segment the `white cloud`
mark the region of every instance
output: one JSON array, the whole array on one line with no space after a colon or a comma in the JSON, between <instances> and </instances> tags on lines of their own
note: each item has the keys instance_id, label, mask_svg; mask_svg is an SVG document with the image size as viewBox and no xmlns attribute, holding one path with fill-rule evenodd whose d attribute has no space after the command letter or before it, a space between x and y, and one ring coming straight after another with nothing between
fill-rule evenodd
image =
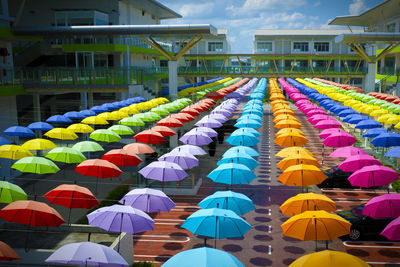
<instances>
[{"instance_id":1,"label":"white cloud","mask_svg":"<svg viewBox=\"0 0 400 267\"><path fill-rule=\"evenodd\" d=\"M367 9L365 2L365 0L353 0L353 1L349 6L349 13L352 15L358 15Z\"/></svg>"},{"instance_id":2,"label":"white cloud","mask_svg":"<svg viewBox=\"0 0 400 267\"><path fill-rule=\"evenodd\" d=\"M210 3L196 4L185 4L181 6L178 10L178 13L182 15L184 17L182 18L188 17L193 18L200 17L205 18L203 17L209 17L204 15L206 14L211 14L214 9L215 11L215 8L213 2L208 2Z\"/></svg>"},{"instance_id":3,"label":"white cloud","mask_svg":"<svg viewBox=\"0 0 400 267\"><path fill-rule=\"evenodd\" d=\"M315 7L316 7L320 6L321 2L320 1L316 1L313 5Z\"/></svg>"},{"instance_id":4,"label":"white cloud","mask_svg":"<svg viewBox=\"0 0 400 267\"><path fill-rule=\"evenodd\" d=\"M309 19L314 20L318 20L319 18L319 16L309 16Z\"/></svg>"},{"instance_id":5,"label":"white cloud","mask_svg":"<svg viewBox=\"0 0 400 267\"><path fill-rule=\"evenodd\" d=\"M235 15L248 14L246 15L252 14L256 12L275 10L285 11L292 10L299 7L303 6L307 4L307 0L245 0L244 4L240 7L232 5L227 7L226 10Z\"/></svg>"}]
</instances>

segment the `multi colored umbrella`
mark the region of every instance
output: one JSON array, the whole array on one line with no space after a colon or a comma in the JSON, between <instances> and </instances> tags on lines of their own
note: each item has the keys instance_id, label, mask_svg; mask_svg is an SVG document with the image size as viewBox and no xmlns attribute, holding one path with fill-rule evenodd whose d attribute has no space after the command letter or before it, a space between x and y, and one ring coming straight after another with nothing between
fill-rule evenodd
<instances>
[{"instance_id":1,"label":"multi colored umbrella","mask_svg":"<svg viewBox=\"0 0 400 267\"><path fill-rule=\"evenodd\" d=\"M218 191L213 194L203 199L198 205L203 209L217 208L224 209L232 210L234 212L239 215L243 215L250 211L255 209L253 202L248 197L243 194L238 193L231 191Z\"/></svg>"},{"instance_id":2,"label":"multi colored umbrella","mask_svg":"<svg viewBox=\"0 0 400 267\"><path fill-rule=\"evenodd\" d=\"M288 199L279 207L283 215L292 216L303 213L305 211L320 210L324 210L330 212L336 211L336 203L328 197L322 194L308 193L300 193L295 196Z\"/></svg>"},{"instance_id":3,"label":"multi colored umbrella","mask_svg":"<svg viewBox=\"0 0 400 267\"><path fill-rule=\"evenodd\" d=\"M139 189L134 189L129 192L119 201L121 204L128 205L136 209L138 209L148 213L167 211L169 211L176 206L174 202L162 191L148 188L137 188Z\"/></svg>"}]
</instances>

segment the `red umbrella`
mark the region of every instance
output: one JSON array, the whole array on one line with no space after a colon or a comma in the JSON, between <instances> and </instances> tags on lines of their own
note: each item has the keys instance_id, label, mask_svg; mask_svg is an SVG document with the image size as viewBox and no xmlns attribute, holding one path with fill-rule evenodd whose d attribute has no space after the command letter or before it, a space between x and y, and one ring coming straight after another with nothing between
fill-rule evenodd
<instances>
[{"instance_id":1,"label":"red umbrella","mask_svg":"<svg viewBox=\"0 0 400 267\"><path fill-rule=\"evenodd\" d=\"M183 123L179 120L170 116L167 117L158 121L157 124L159 126L175 127L179 127L183 126Z\"/></svg>"},{"instance_id":2,"label":"red umbrella","mask_svg":"<svg viewBox=\"0 0 400 267\"><path fill-rule=\"evenodd\" d=\"M191 106L187 106L189 107L186 107L179 112L183 113L187 113L193 116L199 116L200 114L200 112L194 108L191 107Z\"/></svg>"},{"instance_id":3,"label":"red umbrella","mask_svg":"<svg viewBox=\"0 0 400 267\"><path fill-rule=\"evenodd\" d=\"M149 145L142 143L132 143L124 146L123 149L127 151L131 154L150 154L155 152Z\"/></svg>"},{"instance_id":4,"label":"red umbrella","mask_svg":"<svg viewBox=\"0 0 400 267\"><path fill-rule=\"evenodd\" d=\"M90 159L84 161L78 165L74 170L78 172L85 176L88 176L102 178L111 178L121 176L122 172L117 166L110 162L106 160L100 159Z\"/></svg>"},{"instance_id":5,"label":"red umbrella","mask_svg":"<svg viewBox=\"0 0 400 267\"><path fill-rule=\"evenodd\" d=\"M183 123L189 122L195 120L195 118L189 114L185 113L179 113L171 115L171 117L177 119Z\"/></svg>"},{"instance_id":6,"label":"red umbrella","mask_svg":"<svg viewBox=\"0 0 400 267\"><path fill-rule=\"evenodd\" d=\"M21 258L20 257L10 246L5 243L1 241L0 242L0 260L9 261L13 260L17 260Z\"/></svg>"},{"instance_id":7,"label":"red umbrella","mask_svg":"<svg viewBox=\"0 0 400 267\"><path fill-rule=\"evenodd\" d=\"M129 153L127 150L121 149L114 149L109 151L103 155L102 159L106 160L116 165L121 166L135 166L139 165L142 161L136 154Z\"/></svg>"},{"instance_id":8,"label":"red umbrella","mask_svg":"<svg viewBox=\"0 0 400 267\"><path fill-rule=\"evenodd\" d=\"M165 136L172 136L176 135L176 132L169 128L170 127L162 126L155 126L150 129L151 130L158 132L162 135Z\"/></svg>"},{"instance_id":9,"label":"red umbrella","mask_svg":"<svg viewBox=\"0 0 400 267\"><path fill-rule=\"evenodd\" d=\"M45 194L44 197L48 199L50 203L60 205L69 208L68 225L70 221L71 209L74 208L90 209L100 204L99 202L92 193L89 189L77 185L67 184L63 184L53 189Z\"/></svg>"},{"instance_id":10,"label":"red umbrella","mask_svg":"<svg viewBox=\"0 0 400 267\"><path fill-rule=\"evenodd\" d=\"M145 130L137 134L133 137L137 142L141 142L149 144L160 144L166 142L166 141L162 135L158 132L151 130Z\"/></svg>"},{"instance_id":11,"label":"red umbrella","mask_svg":"<svg viewBox=\"0 0 400 267\"><path fill-rule=\"evenodd\" d=\"M218 92L210 92L204 95L206 96L203 97L208 97L212 99L221 99L225 96L223 95Z\"/></svg>"}]
</instances>

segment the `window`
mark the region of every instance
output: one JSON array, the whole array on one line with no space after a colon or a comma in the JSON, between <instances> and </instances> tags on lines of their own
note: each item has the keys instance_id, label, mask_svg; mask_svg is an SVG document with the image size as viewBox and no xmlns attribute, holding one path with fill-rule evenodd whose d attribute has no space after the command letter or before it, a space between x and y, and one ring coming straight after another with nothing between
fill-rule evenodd
<instances>
[{"instance_id":1,"label":"window","mask_svg":"<svg viewBox=\"0 0 400 267\"><path fill-rule=\"evenodd\" d=\"M314 42L314 51L317 52L328 52L330 51L329 42Z\"/></svg>"},{"instance_id":2,"label":"window","mask_svg":"<svg viewBox=\"0 0 400 267\"><path fill-rule=\"evenodd\" d=\"M272 42L258 42L257 45L257 52L272 52Z\"/></svg>"},{"instance_id":3,"label":"window","mask_svg":"<svg viewBox=\"0 0 400 267\"><path fill-rule=\"evenodd\" d=\"M211 52L223 52L223 43L221 42L209 42L208 45L208 51Z\"/></svg>"},{"instance_id":4,"label":"window","mask_svg":"<svg viewBox=\"0 0 400 267\"><path fill-rule=\"evenodd\" d=\"M394 23L387 25L387 32L395 32L396 24Z\"/></svg>"},{"instance_id":5,"label":"window","mask_svg":"<svg viewBox=\"0 0 400 267\"><path fill-rule=\"evenodd\" d=\"M294 42L293 45L293 52L308 52L309 50L309 46L308 42Z\"/></svg>"}]
</instances>

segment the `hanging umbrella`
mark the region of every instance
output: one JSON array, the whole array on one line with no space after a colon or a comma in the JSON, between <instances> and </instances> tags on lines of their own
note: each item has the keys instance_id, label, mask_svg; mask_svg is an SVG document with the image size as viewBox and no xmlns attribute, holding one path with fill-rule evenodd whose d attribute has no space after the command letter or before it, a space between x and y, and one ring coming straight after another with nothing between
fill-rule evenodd
<instances>
[{"instance_id":1,"label":"hanging umbrella","mask_svg":"<svg viewBox=\"0 0 400 267\"><path fill-rule=\"evenodd\" d=\"M350 254L337 251L325 250L319 252L308 254L299 258L290 264L289 267L312 267L316 266L333 267L341 266L362 267L371 267L371 266L359 258Z\"/></svg>"},{"instance_id":2,"label":"hanging umbrella","mask_svg":"<svg viewBox=\"0 0 400 267\"><path fill-rule=\"evenodd\" d=\"M35 133L30 129L26 127L20 126L12 126L3 131L3 134L10 136L27 137L35 137Z\"/></svg>"},{"instance_id":3,"label":"hanging umbrella","mask_svg":"<svg viewBox=\"0 0 400 267\"><path fill-rule=\"evenodd\" d=\"M327 177L320 169L313 165L306 165L300 164L302 165L295 165L291 166L284 170L284 172L276 179L286 185L305 186L319 184L323 182Z\"/></svg>"},{"instance_id":4,"label":"hanging umbrella","mask_svg":"<svg viewBox=\"0 0 400 267\"><path fill-rule=\"evenodd\" d=\"M256 175L246 166L242 164L234 163L225 163L220 165L206 176L217 183L222 183L231 185L236 184L244 184L249 183L256 178Z\"/></svg>"},{"instance_id":5,"label":"hanging umbrella","mask_svg":"<svg viewBox=\"0 0 400 267\"><path fill-rule=\"evenodd\" d=\"M257 151L250 147L246 146L234 146L230 148L221 156L226 157L227 157L232 154L239 153L245 153L253 157L255 157L259 156L259 153Z\"/></svg>"},{"instance_id":6,"label":"hanging umbrella","mask_svg":"<svg viewBox=\"0 0 400 267\"><path fill-rule=\"evenodd\" d=\"M341 133L346 134L347 132L345 130L337 128L329 128L331 129L326 129L321 132L318 136L320 138L326 138L333 134L337 134Z\"/></svg>"},{"instance_id":7,"label":"hanging umbrella","mask_svg":"<svg viewBox=\"0 0 400 267\"><path fill-rule=\"evenodd\" d=\"M164 126L173 128L175 127L179 127L183 126L183 123L179 120L175 118L169 116L165 118L158 121L157 124L159 126Z\"/></svg>"},{"instance_id":8,"label":"hanging umbrella","mask_svg":"<svg viewBox=\"0 0 400 267\"><path fill-rule=\"evenodd\" d=\"M214 141L210 137L204 133L199 131L200 132L189 132L185 134L180 138L179 139L182 143L186 144L195 145L207 145Z\"/></svg>"},{"instance_id":9,"label":"hanging umbrella","mask_svg":"<svg viewBox=\"0 0 400 267\"><path fill-rule=\"evenodd\" d=\"M33 155L30 151L25 149L20 146L16 145L1 145L0 148L0 158L6 158L14 160L17 160L26 157L33 156Z\"/></svg>"},{"instance_id":10,"label":"hanging umbrella","mask_svg":"<svg viewBox=\"0 0 400 267\"><path fill-rule=\"evenodd\" d=\"M122 173L122 172L117 166L110 162L106 160L100 159L90 159L84 161L78 165L74 170L78 172L85 176L88 176L100 178L108 178L119 177Z\"/></svg>"},{"instance_id":11,"label":"hanging umbrella","mask_svg":"<svg viewBox=\"0 0 400 267\"><path fill-rule=\"evenodd\" d=\"M290 134L283 134L275 139L274 143L278 144L280 146L284 147L297 146L301 146L305 145L308 141L308 139L302 135L294 133Z\"/></svg>"},{"instance_id":12,"label":"hanging umbrella","mask_svg":"<svg viewBox=\"0 0 400 267\"><path fill-rule=\"evenodd\" d=\"M162 182L175 181L179 181L187 177L188 175L178 164L170 162L164 161L154 161L149 164L145 167L140 170L139 173L148 179L157 180Z\"/></svg>"},{"instance_id":13,"label":"hanging umbrella","mask_svg":"<svg viewBox=\"0 0 400 267\"><path fill-rule=\"evenodd\" d=\"M250 128L259 128L263 125L261 123L255 120L251 119L245 119L238 121L235 125L234 123L234 127L239 128L245 128L243 127Z\"/></svg>"},{"instance_id":14,"label":"hanging umbrella","mask_svg":"<svg viewBox=\"0 0 400 267\"><path fill-rule=\"evenodd\" d=\"M343 126L338 122L335 120L321 120L323 121L319 121L314 127L318 129L324 129L335 128L339 128Z\"/></svg>"},{"instance_id":15,"label":"hanging umbrella","mask_svg":"<svg viewBox=\"0 0 400 267\"><path fill-rule=\"evenodd\" d=\"M20 257L10 246L5 243L1 241L0 242L0 260L3 261L9 261L16 260L20 259Z\"/></svg>"},{"instance_id":16,"label":"hanging umbrella","mask_svg":"<svg viewBox=\"0 0 400 267\"><path fill-rule=\"evenodd\" d=\"M350 156L359 155L367 155L367 154L363 149L351 146L347 146L345 147L341 147L337 149L329 155L330 157L341 158L346 158Z\"/></svg>"},{"instance_id":17,"label":"hanging umbrella","mask_svg":"<svg viewBox=\"0 0 400 267\"><path fill-rule=\"evenodd\" d=\"M230 135L227 139L226 141L230 144L234 146L256 146L258 142L259 144L259 139L252 134L248 133L243 133L240 135Z\"/></svg>"},{"instance_id":18,"label":"hanging umbrella","mask_svg":"<svg viewBox=\"0 0 400 267\"><path fill-rule=\"evenodd\" d=\"M294 120L290 120L290 119L288 120L282 120L278 122L274 125L274 127L279 129L290 128L301 128L302 126L303 125L299 122Z\"/></svg>"},{"instance_id":19,"label":"hanging umbrella","mask_svg":"<svg viewBox=\"0 0 400 267\"><path fill-rule=\"evenodd\" d=\"M80 163L85 160L86 160L86 157L79 151L72 148L66 147L58 147L49 151L45 156L47 158L51 159L51 160L70 164L75 163Z\"/></svg>"},{"instance_id":20,"label":"hanging umbrella","mask_svg":"<svg viewBox=\"0 0 400 267\"><path fill-rule=\"evenodd\" d=\"M181 151L175 150L165 154L158 159L158 161L165 161L172 162L177 164L184 169L190 169L194 167L199 166L199 162L197 158L185 151Z\"/></svg>"},{"instance_id":21,"label":"hanging umbrella","mask_svg":"<svg viewBox=\"0 0 400 267\"><path fill-rule=\"evenodd\" d=\"M127 126L131 126L140 127L145 125L145 124L141 119L131 116L133 117L127 117L120 120L119 123L120 124Z\"/></svg>"},{"instance_id":22,"label":"hanging umbrella","mask_svg":"<svg viewBox=\"0 0 400 267\"><path fill-rule=\"evenodd\" d=\"M83 123L93 125L105 125L109 124L107 120L103 118L96 116L91 116L87 117L81 121Z\"/></svg>"},{"instance_id":23,"label":"hanging umbrella","mask_svg":"<svg viewBox=\"0 0 400 267\"><path fill-rule=\"evenodd\" d=\"M72 120L65 116L61 115L54 115L52 116L47 119L46 118L46 122L50 123L54 123L65 124L73 123Z\"/></svg>"},{"instance_id":24,"label":"hanging umbrella","mask_svg":"<svg viewBox=\"0 0 400 267\"><path fill-rule=\"evenodd\" d=\"M78 138L78 136L71 130L69 130L65 128L53 128L53 129L45 133L44 135L50 138L64 140L74 140Z\"/></svg>"},{"instance_id":25,"label":"hanging umbrella","mask_svg":"<svg viewBox=\"0 0 400 267\"><path fill-rule=\"evenodd\" d=\"M309 154L303 155L296 154L291 156L290 156L283 159L277 164L277 167L282 170L284 170L292 166L301 164L312 165L318 167L320 167L320 165L316 159L312 156L308 155Z\"/></svg>"},{"instance_id":26,"label":"hanging umbrella","mask_svg":"<svg viewBox=\"0 0 400 267\"><path fill-rule=\"evenodd\" d=\"M243 215L250 211L255 209L253 202L248 197L243 194L238 193L231 191L218 191L213 194L203 199L198 205L203 209L218 208L231 210L232 211L239 215Z\"/></svg>"},{"instance_id":27,"label":"hanging umbrella","mask_svg":"<svg viewBox=\"0 0 400 267\"><path fill-rule=\"evenodd\" d=\"M174 202L162 191L148 188L137 188L139 189L134 189L129 192L119 201L121 204L128 205L136 209L138 209L148 213L167 211L169 211L176 206Z\"/></svg>"},{"instance_id":28,"label":"hanging umbrella","mask_svg":"<svg viewBox=\"0 0 400 267\"><path fill-rule=\"evenodd\" d=\"M48 131L54 128L51 124L44 122L36 122L29 124L27 127L32 130L43 131Z\"/></svg>"},{"instance_id":29,"label":"hanging umbrella","mask_svg":"<svg viewBox=\"0 0 400 267\"><path fill-rule=\"evenodd\" d=\"M229 155L225 156L223 156L223 158L217 162L217 166L227 163L237 163L242 164L246 166L251 169L255 169L259 164L258 162L249 155L243 152L231 152Z\"/></svg>"},{"instance_id":30,"label":"hanging umbrella","mask_svg":"<svg viewBox=\"0 0 400 267\"><path fill-rule=\"evenodd\" d=\"M160 144L166 142L166 141L163 136L159 132L151 130L145 130L137 134L133 137L137 142L140 142L148 144Z\"/></svg>"},{"instance_id":31,"label":"hanging umbrella","mask_svg":"<svg viewBox=\"0 0 400 267\"><path fill-rule=\"evenodd\" d=\"M122 125L114 125L108 128L108 130L110 130L114 132L119 135L130 135L134 134L134 132L130 127Z\"/></svg>"},{"instance_id":32,"label":"hanging umbrella","mask_svg":"<svg viewBox=\"0 0 400 267\"><path fill-rule=\"evenodd\" d=\"M396 157L396 158L400 157L400 147L395 147L393 148L392 148L385 153L385 156L388 157Z\"/></svg>"},{"instance_id":33,"label":"hanging umbrella","mask_svg":"<svg viewBox=\"0 0 400 267\"><path fill-rule=\"evenodd\" d=\"M383 125L375 120L371 119L366 119L368 120L363 120L356 124L355 128L360 129L366 129L381 128L382 126Z\"/></svg>"},{"instance_id":34,"label":"hanging umbrella","mask_svg":"<svg viewBox=\"0 0 400 267\"><path fill-rule=\"evenodd\" d=\"M0 145L7 145L12 143L7 139L3 137L0 137Z\"/></svg>"},{"instance_id":35,"label":"hanging umbrella","mask_svg":"<svg viewBox=\"0 0 400 267\"><path fill-rule=\"evenodd\" d=\"M383 133L388 133L389 131L387 129L383 128L373 128L368 130L361 136L364 137L373 138Z\"/></svg>"},{"instance_id":36,"label":"hanging umbrella","mask_svg":"<svg viewBox=\"0 0 400 267\"><path fill-rule=\"evenodd\" d=\"M400 146L400 134L393 133L389 132L390 133L383 133L374 138L371 142L375 147L383 147Z\"/></svg>"},{"instance_id":37,"label":"hanging umbrella","mask_svg":"<svg viewBox=\"0 0 400 267\"><path fill-rule=\"evenodd\" d=\"M210 117L206 118L204 118L200 119L196 124L195 122L195 126L200 127L218 128L222 127L222 123L221 123L217 120Z\"/></svg>"},{"instance_id":38,"label":"hanging umbrella","mask_svg":"<svg viewBox=\"0 0 400 267\"><path fill-rule=\"evenodd\" d=\"M85 118L87 116L84 116L80 113L77 111L72 111L64 113L64 115L62 115L70 119L78 119L80 120Z\"/></svg>"},{"instance_id":39,"label":"hanging umbrella","mask_svg":"<svg viewBox=\"0 0 400 267\"><path fill-rule=\"evenodd\" d=\"M263 135L258 132L258 131L253 128L240 128L233 131L231 135L238 135L247 134L249 133L255 136L256 137Z\"/></svg>"},{"instance_id":40,"label":"hanging umbrella","mask_svg":"<svg viewBox=\"0 0 400 267\"><path fill-rule=\"evenodd\" d=\"M399 192L394 194L387 194L375 197L369 200L364 206L362 214L374 218L396 218L400 216L400 196Z\"/></svg>"},{"instance_id":41,"label":"hanging umbrella","mask_svg":"<svg viewBox=\"0 0 400 267\"><path fill-rule=\"evenodd\" d=\"M373 165L371 166L366 166L356 171L348 177L348 179L352 186L367 187L384 186L389 184L397 180L398 180L398 173L391 168L384 166Z\"/></svg>"},{"instance_id":42,"label":"hanging umbrella","mask_svg":"<svg viewBox=\"0 0 400 267\"><path fill-rule=\"evenodd\" d=\"M163 136L172 136L176 135L176 132L169 128L170 127L162 126L155 126L150 129L150 130L155 131L159 133Z\"/></svg>"},{"instance_id":43,"label":"hanging umbrella","mask_svg":"<svg viewBox=\"0 0 400 267\"><path fill-rule=\"evenodd\" d=\"M72 124L66 128L69 130L70 130L75 133L91 133L95 130L93 128L86 124L80 123L75 123L77 124Z\"/></svg>"},{"instance_id":44,"label":"hanging umbrella","mask_svg":"<svg viewBox=\"0 0 400 267\"><path fill-rule=\"evenodd\" d=\"M142 161L136 154L133 154L123 149L112 149L103 155L101 159L106 160L116 165L121 166L135 166L139 165Z\"/></svg>"},{"instance_id":45,"label":"hanging umbrella","mask_svg":"<svg viewBox=\"0 0 400 267\"><path fill-rule=\"evenodd\" d=\"M61 247L51 254L45 261L47 263L70 264L79 265L108 266L121 267L129 265L121 255L116 251L112 248L99 244L88 242L80 242L78 243L73 243L67 244Z\"/></svg>"},{"instance_id":46,"label":"hanging umbrella","mask_svg":"<svg viewBox=\"0 0 400 267\"><path fill-rule=\"evenodd\" d=\"M345 172L354 172L362 168L363 167L373 165L382 165L382 163L374 158L374 157L367 155L355 155L349 157L338 166L339 169Z\"/></svg>"},{"instance_id":47,"label":"hanging umbrella","mask_svg":"<svg viewBox=\"0 0 400 267\"><path fill-rule=\"evenodd\" d=\"M101 145L95 142L91 141L81 141L72 146L72 149L74 149L82 153L85 152L91 152L100 151L104 151L104 150Z\"/></svg>"},{"instance_id":48,"label":"hanging umbrella","mask_svg":"<svg viewBox=\"0 0 400 267\"><path fill-rule=\"evenodd\" d=\"M305 211L320 210L324 210L328 212L332 212L336 211L336 203L326 196L322 194L308 193L300 193L295 196L288 199L279 207L283 215L292 216L303 213Z\"/></svg>"},{"instance_id":49,"label":"hanging umbrella","mask_svg":"<svg viewBox=\"0 0 400 267\"><path fill-rule=\"evenodd\" d=\"M25 173L32 173L41 174L54 173L58 172L60 169L51 161L45 158L41 157L25 157L15 162L11 167L12 168Z\"/></svg>"},{"instance_id":50,"label":"hanging umbrella","mask_svg":"<svg viewBox=\"0 0 400 267\"><path fill-rule=\"evenodd\" d=\"M299 134L303 136L305 135L304 132L299 129L293 128L282 128L284 129L280 129L275 135L275 137L279 137L279 136L293 133L295 134Z\"/></svg>"},{"instance_id":51,"label":"hanging umbrella","mask_svg":"<svg viewBox=\"0 0 400 267\"><path fill-rule=\"evenodd\" d=\"M178 266L193 267L203 267L218 266L241 267L245 267L237 258L230 254L226 252L212 248L206 247L191 249L179 253L175 255L165 262L162 266L165 267L174 267Z\"/></svg>"},{"instance_id":52,"label":"hanging umbrella","mask_svg":"<svg viewBox=\"0 0 400 267\"><path fill-rule=\"evenodd\" d=\"M330 135L322 142L322 143L327 146L332 147L341 147L350 146L357 142L357 141L351 134L345 133L334 133Z\"/></svg>"},{"instance_id":53,"label":"hanging umbrella","mask_svg":"<svg viewBox=\"0 0 400 267\"><path fill-rule=\"evenodd\" d=\"M187 152L195 156L198 155L203 155L207 154L201 147L193 145L183 145L176 147L170 152L175 151L182 152Z\"/></svg>"},{"instance_id":54,"label":"hanging umbrella","mask_svg":"<svg viewBox=\"0 0 400 267\"><path fill-rule=\"evenodd\" d=\"M274 155L277 157L282 157L280 158L288 157L294 155L298 155L305 156L303 155L313 156L313 155L308 149L301 147L291 146L293 147L288 147L281 150L277 153Z\"/></svg>"},{"instance_id":55,"label":"hanging umbrella","mask_svg":"<svg viewBox=\"0 0 400 267\"><path fill-rule=\"evenodd\" d=\"M0 181L0 203L7 203L7 204L20 200L26 200L28 199L27 195L22 188L17 185L11 183L6 181Z\"/></svg>"},{"instance_id":56,"label":"hanging umbrella","mask_svg":"<svg viewBox=\"0 0 400 267\"><path fill-rule=\"evenodd\" d=\"M121 139L121 137L113 131L104 129L100 129L96 130L90 134L89 138L95 140L95 141L110 142L119 142Z\"/></svg>"},{"instance_id":57,"label":"hanging umbrella","mask_svg":"<svg viewBox=\"0 0 400 267\"><path fill-rule=\"evenodd\" d=\"M46 139L36 138L37 139L33 139L26 141L23 145L22 143L21 147L28 150L43 150L55 148L57 146L51 141Z\"/></svg>"},{"instance_id":58,"label":"hanging umbrella","mask_svg":"<svg viewBox=\"0 0 400 267\"><path fill-rule=\"evenodd\" d=\"M381 235L385 236L388 240L393 241L399 241L400 239L400 217L399 217L395 219L388 224L381 233Z\"/></svg>"},{"instance_id":59,"label":"hanging umbrella","mask_svg":"<svg viewBox=\"0 0 400 267\"><path fill-rule=\"evenodd\" d=\"M132 144L128 144L123 147L124 150L128 151L128 153L133 154L150 154L155 152L149 145L141 143L130 143Z\"/></svg>"}]
</instances>

